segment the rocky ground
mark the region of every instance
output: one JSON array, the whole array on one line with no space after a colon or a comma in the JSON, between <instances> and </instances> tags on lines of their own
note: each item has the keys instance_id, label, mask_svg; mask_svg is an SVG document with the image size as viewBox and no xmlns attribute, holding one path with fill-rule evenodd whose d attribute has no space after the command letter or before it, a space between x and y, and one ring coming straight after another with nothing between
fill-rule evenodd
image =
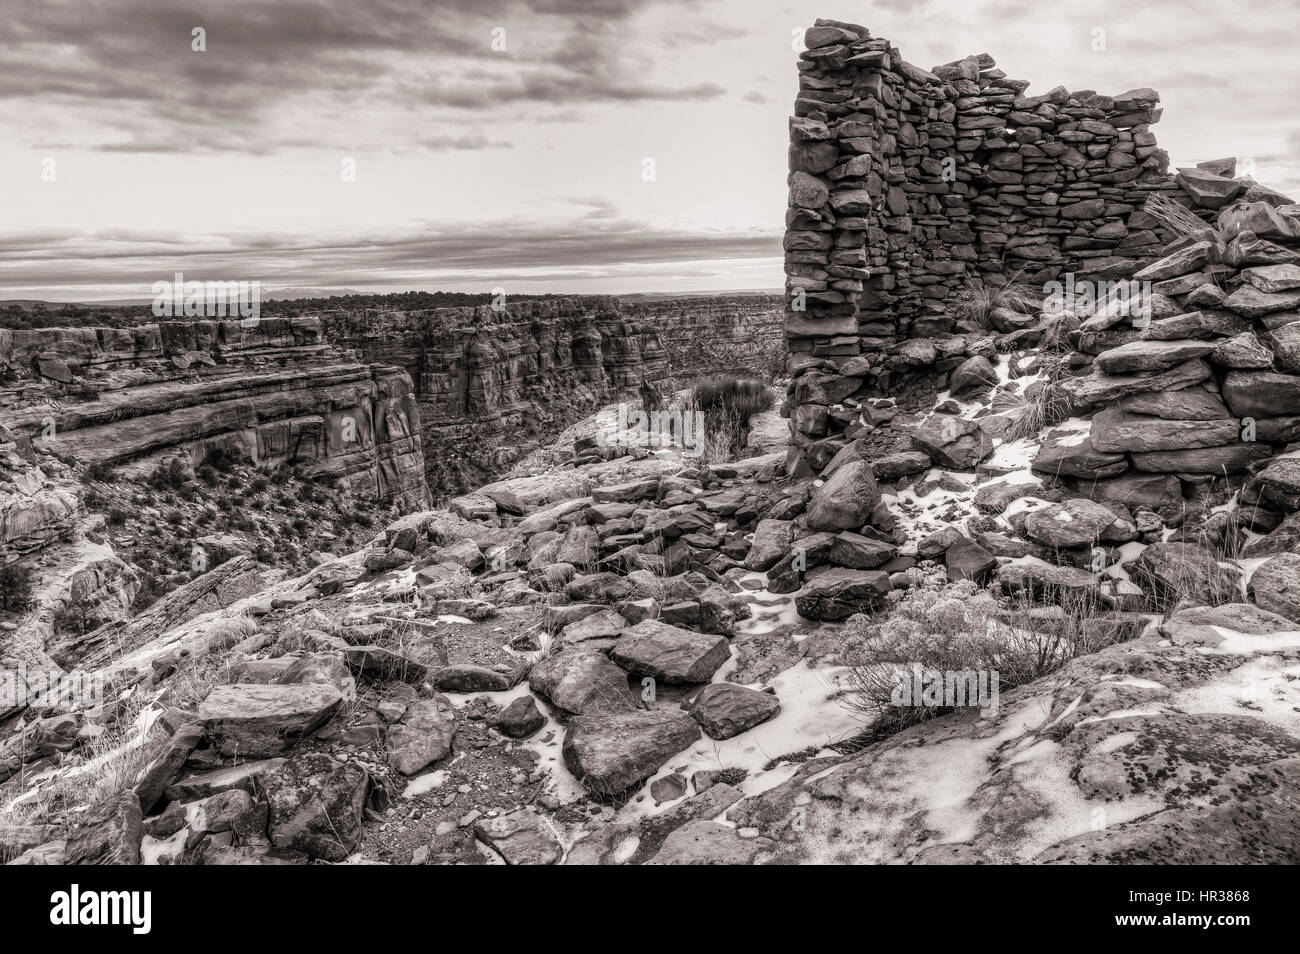
<instances>
[{"instance_id":1,"label":"rocky ground","mask_svg":"<svg viewBox=\"0 0 1300 954\"><path fill-rule=\"evenodd\" d=\"M845 434L790 454L787 404L753 415L740 453L698 456L619 430L629 408L609 406L528 455L504 478L433 508L349 531L292 565L271 538L295 507L296 476L258 486L239 508L259 545L226 546L240 527L214 521L213 565L192 567L140 613L137 572L116 549L150 537L152 500L121 480L98 489L108 516L83 505L98 480L52 457L29 459L4 442L6 539L25 560L39 559L32 600L4 619L4 671L87 673L101 695L0 694L0 856L10 863L1007 863L1295 862L1300 859L1296 782L1300 764L1300 404L1291 328L1300 328L1300 207L1252 198L1220 169L1185 176L1190 203L1223 203L1217 225L1185 234L1134 278L1153 282L1152 313L1140 322L1104 303L991 316L985 331L963 335L963 359L941 393L898 399L845 396L827 407ZM1001 689L974 703L891 697L888 682L913 668L997 673ZM170 506L189 522L258 477L235 466L183 477ZM791 358L790 398L823 369L805 354ZM97 606L96 626L67 628L71 606Z\"/></svg>"},{"instance_id":2,"label":"rocky ground","mask_svg":"<svg viewBox=\"0 0 1300 954\"><path fill-rule=\"evenodd\" d=\"M0 753L0 849L11 863L585 863L1294 861L1300 849L1293 792L1300 734L1300 624L1286 604L1261 600L1257 566L1189 552L1186 517L1131 515L1075 497L1030 469L1044 444L1000 438L989 394L1033 388L1042 355L993 352L995 378L974 394L937 396L937 410L869 401L872 432L816 475L785 476L785 423L774 410L754 418L747 459L707 465L676 450L622 446L613 407L575 427L504 480L390 524L365 547L284 579L241 554L158 601L150 613L105 624L84 642L80 664L106 677L106 701L93 706L39 703L6 715ZM908 589L971 598L976 588L1005 606L1019 593L1038 627L1060 625L1075 590L1096 592L1100 648L1004 694L994 712L966 710L892 733L856 704L855 668L873 648L862 622L892 618ZM1169 598L1160 573L1173 560L1223 588L1217 599ZM1098 545L1119 558L1099 575L1078 565Z\"/></svg>"}]
</instances>

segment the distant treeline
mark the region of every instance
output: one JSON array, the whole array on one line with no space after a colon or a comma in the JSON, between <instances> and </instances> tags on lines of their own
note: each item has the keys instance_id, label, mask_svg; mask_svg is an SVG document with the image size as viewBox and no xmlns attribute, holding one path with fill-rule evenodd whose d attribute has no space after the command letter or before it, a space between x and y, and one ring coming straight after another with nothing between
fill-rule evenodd
<instances>
[{"instance_id":1,"label":"distant treeline","mask_svg":"<svg viewBox=\"0 0 1300 954\"><path fill-rule=\"evenodd\" d=\"M270 300L264 297L259 304L262 317L292 317L304 315L336 313L353 314L369 309L392 311L412 311L445 307L460 307L490 304L494 296L489 293L466 293L411 291L385 294L361 294L322 298L304 298L292 300ZM111 306L37 303L28 307L12 304L0 306L0 328L21 329L52 327L130 327L156 321L150 304ZM510 300L554 298L554 295L510 295Z\"/></svg>"}]
</instances>

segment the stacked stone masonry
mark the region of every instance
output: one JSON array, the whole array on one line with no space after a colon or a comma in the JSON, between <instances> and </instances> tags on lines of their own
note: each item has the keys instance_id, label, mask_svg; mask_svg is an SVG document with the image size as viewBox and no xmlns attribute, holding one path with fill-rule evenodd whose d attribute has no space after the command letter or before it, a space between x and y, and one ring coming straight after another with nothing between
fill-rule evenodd
<instances>
[{"instance_id":1,"label":"stacked stone masonry","mask_svg":"<svg viewBox=\"0 0 1300 954\"><path fill-rule=\"evenodd\" d=\"M789 198L785 235L786 321L794 440L800 447L840 436L856 416L852 399L896 392L905 378L922 373L938 384L969 355L961 324L945 305L956 292L978 282L1003 276L1034 284L1072 273L1079 281L1125 278L1156 256L1172 234L1141 208L1152 192L1177 190L1150 126L1160 118L1157 92L1142 88L1113 96L1058 87L1041 96L1026 96L1027 82L1009 79L986 53L925 71L904 61L895 47L856 25L820 19L806 34L795 115L790 121Z\"/></svg>"},{"instance_id":2,"label":"stacked stone masonry","mask_svg":"<svg viewBox=\"0 0 1300 954\"><path fill-rule=\"evenodd\" d=\"M1082 495L1135 509L1179 508L1201 485L1220 481L1241 489L1236 508L1212 518L1220 524L1232 520L1257 535L1243 551L1248 558L1292 552L1300 536L1300 491L1300 317L1300 204L1247 178L1233 178L1234 164L1230 159L1179 172L1176 183L1189 204L1212 222L1171 242L1160 258L1134 273L1133 280L1151 283L1150 314L1134 319L1105 306L1085 317L1066 316L1077 328L1067 335L1076 350L1069 363L1083 373L1062 379L1059 386L1075 415L1092 415L1086 432L1071 422L1047 432L1032 468L1041 475L1066 481Z\"/></svg>"}]
</instances>

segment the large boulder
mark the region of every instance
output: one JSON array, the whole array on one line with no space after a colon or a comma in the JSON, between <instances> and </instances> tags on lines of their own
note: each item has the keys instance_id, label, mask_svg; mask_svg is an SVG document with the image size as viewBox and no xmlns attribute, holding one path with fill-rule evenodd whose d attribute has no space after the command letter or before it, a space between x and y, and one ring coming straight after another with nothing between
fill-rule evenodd
<instances>
[{"instance_id":1,"label":"large boulder","mask_svg":"<svg viewBox=\"0 0 1300 954\"><path fill-rule=\"evenodd\" d=\"M405 775L414 775L429 765L446 757L450 752L455 729L455 709L447 698L438 693L430 698L418 700L407 709L400 723L389 728L387 738L388 762L392 769Z\"/></svg>"},{"instance_id":2,"label":"large boulder","mask_svg":"<svg viewBox=\"0 0 1300 954\"><path fill-rule=\"evenodd\" d=\"M1081 568L1058 566L1035 560L1028 560L1023 562L1007 562L996 569L994 577L997 586L1008 594L1047 597L1068 603L1091 600L1098 590L1098 578L1095 574Z\"/></svg>"},{"instance_id":3,"label":"large boulder","mask_svg":"<svg viewBox=\"0 0 1300 954\"><path fill-rule=\"evenodd\" d=\"M841 620L858 613L869 613L879 609L884 605L892 587L888 573L876 570L860 570L837 567L819 569L809 574L806 584L796 597L796 609L802 617L817 620Z\"/></svg>"},{"instance_id":4,"label":"large boulder","mask_svg":"<svg viewBox=\"0 0 1300 954\"><path fill-rule=\"evenodd\" d=\"M997 566L998 562L994 556L977 543L964 536L960 536L945 552L944 559L949 579L954 580L971 579L982 585Z\"/></svg>"},{"instance_id":5,"label":"large boulder","mask_svg":"<svg viewBox=\"0 0 1300 954\"><path fill-rule=\"evenodd\" d=\"M1270 558L1258 567L1251 577L1248 587L1249 594L1258 606L1267 611L1285 617L1300 627L1300 553L1282 553Z\"/></svg>"},{"instance_id":6,"label":"large boulder","mask_svg":"<svg viewBox=\"0 0 1300 954\"><path fill-rule=\"evenodd\" d=\"M402 653L382 646L359 645L347 647L344 651L344 657L348 666L360 674L381 680L393 680L415 683L423 681L428 676L428 666Z\"/></svg>"},{"instance_id":7,"label":"large boulder","mask_svg":"<svg viewBox=\"0 0 1300 954\"><path fill-rule=\"evenodd\" d=\"M1227 205L1246 190L1246 184L1236 179L1195 168L1179 169L1175 180L1198 206L1209 209L1219 209Z\"/></svg>"},{"instance_id":8,"label":"large boulder","mask_svg":"<svg viewBox=\"0 0 1300 954\"><path fill-rule=\"evenodd\" d=\"M137 865L141 863L141 844L143 836L142 812L138 798L133 791L125 791L96 807L67 840L61 863L76 865Z\"/></svg>"},{"instance_id":9,"label":"large boulder","mask_svg":"<svg viewBox=\"0 0 1300 954\"><path fill-rule=\"evenodd\" d=\"M979 423L949 414L933 414L930 418L910 430L910 437L915 449L926 453L935 464L952 469L961 470L971 469L992 455L994 450L991 438Z\"/></svg>"},{"instance_id":10,"label":"large boulder","mask_svg":"<svg viewBox=\"0 0 1300 954\"><path fill-rule=\"evenodd\" d=\"M880 500L880 493L870 465L862 460L851 462L836 470L824 484L814 490L807 511L808 527L817 530L833 530L856 529L868 522L872 511Z\"/></svg>"},{"instance_id":11,"label":"large boulder","mask_svg":"<svg viewBox=\"0 0 1300 954\"><path fill-rule=\"evenodd\" d=\"M998 383L997 371L985 356L976 355L969 358L956 368L952 373L950 381L950 394L954 397L964 397L984 391Z\"/></svg>"},{"instance_id":12,"label":"large boulder","mask_svg":"<svg viewBox=\"0 0 1300 954\"><path fill-rule=\"evenodd\" d=\"M311 857L333 862L343 861L355 848L361 836L363 812L369 781L368 772L356 761L340 762L323 753L312 753L289 758L262 778L262 788L269 808L268 832L274 846L303 852Z\"/></svg>"},{"instance_id":13,"label":"large boulder","mask_svg":"<svg viewBox=\"0 0 1300 954\"><path fill-rule=\"evenodd\" d=\"M534 698L530 695L524 695L515 699L492 720L492 726L510 738L518 739L527 737L542 728L546 723L546 718L539 709Z\"/></svg>"},{"instance_id":14,"label":"large boulder","mask_svg":"<svg viewBox=\"0 0 1300 954\"><path fill-rule=\"evenodd\" d=\"M1132 510L1140 508L1154 510L1169 507L1180 507L1184 501L1181 482L1175 475L1164 473L1143 473L1132 471L1116 477L1093 481L1079 481L1079 494L1092 499L1120 503Z\"/></svg>"},{"instance_id":15,"label":"large boulder","mask_svg":"<svg viewBox=\"0 0 1300 954\"><path fill-rule=\"evenodd\" d=\"M506 674L474 664L461 663L442 667L433 673L430 680L434 688L443 692L468 693L504 691L510 688L512 679Z\"/></svg>"},{"instance_id":16,"label":"large boulder","mask_svg":"<svg viewBox=\"0 0 1300 954\"><path fill-rule=\"evenodd\" d=\"M1153 544L1145 548L1131 566L1130 576L1146 589L1157 605L1163 608L1175 605L1186 597L1198 602L1212 605L1241 601L1240 571L1221 566L1210 551L1196 544L1173 542Z\"/></svg>"},{"instance_id":17,"label":"large boulder","mask_svg":"<svg viewBox=\"0 0 1300 954\"><path fill-rule=\"evenodd\" d=\"M1143 452L1173 450L1201 447L1216 447L1232 443L1239 438L1239 427L1236 421L1226 418L1215 420L1168 420L1153 416L1133 414L1119 408L1109 408L1100 412L1092 419L1091 438L1093 448L1104 453Z\"/></svg>"},{"instance_id":18,"label":"large boulder","mask_svg":"<svg viewBox=\"0 0 1300 954\"><path fill-rule=\"evenodd\" d=\"M1293 457L1281 457L1267 466L1257 477L1261 498L1265 503L1287 512L1300 511L1300 459Z\"/></svg>"},{"instance_id":19,"label":"large boulder","mask_svg":"<svg viewBox=\"0 0 1300 954\"><path fill-rule=\"evenodd\" d=\"M1062 476L1095 479L1117 476L1129 468L1124 453L1105 453L1096 449L1087 432L1071 428L1055 428L1044 435L1038 452L1030 467L1034 472L1049 476Z\"/></svg>"},{"instance_id":20,"label":"large boulder","mask_svg":"<svg viewBox=\"0 0 1300 954\"><path fill-rule=\"evenodd\" d=\"M701 736L700 727L690 715L674 709L659 709L615 713L607 712L577 716L568 723L561 753L565 764L587 789L598 794L611 795L620 793L643 782L676 754L696 742Z\"/></svg>"},{"instance_id":21,"label":"large boulder","mask_svg":"<svg viewBox=\"0 0 1300 954\"><path fill-rule=\"evenodd\" d=\"M1179 248L1173 251L1135 273L1133 277L1138 281L1158 282L1195 272L1207 262L1211 246L1210 242L1198 241Z\"/></svg>"},{"instance_id":22,"label":"large boulder","mask_svg":"<svg viewBox=\"0 0 1300 954\"><path fill-rule=\"evenodd\" d=\"M592 500L596 502L630 502L656 498L660 482L657 477L652 477L635 480L625 483L596 488L591 493Z\"/></svg>"},{"instance_id":23,"label":"large boulder","mask_svg":"<svg viewBox=\"0 0 1300 954\"><path fill-rule=\"evenodd\" d=\"M1128 373L1165 370L1181 363L1208 355L1215 349L1212 342L1193 340L1175 340L1165 341L1139 340L1122 345L1098 355L1094 360L1095 368L1106 374L1124 374Z\"/></svg>"},{"instance_id":24,"label":"large boulder","mask_svg":"<svg viewBox=\"0 0 1300 954\"><path fill-rule=\"evenodd\" d=\"M1145 453L1134 452L1131 456L1134 467L1141 471L1184 474L1232 474L1244 472L1254 463L1270 456L1272 452L1270 446L1261 442L1239 442L1232 444L1216 447L1156 451Z\"/></svg>"},{"instance_id":25,"label":"large boulder","mask_svg":"<svg viewBox=\"0 0 1300 954\"><path fill-rule=\"evenodd\" d=\"M630 672L670 683L706 683L731 655L726 637L687 630L656 620L644 620L627 630L610 651L610 658Z\"/></svg>"},{"instance_id":26,"label":"large boulder","mask_svg":"<svg viewBox=\"0 0 1300 954\"><path fill-rule=\"evenodd\" d=\"M1188 388L1179 390L1142 394L1125 399L1119 406L1122 411L1131 414L1154 416L1167 420L1200 421L1226 419L1230 417L1230 413L1218 395L1201 388Z\"/></svg>"},{"instance_id":27,"label":"large boulder","mask_svg":"<svg viewBox=\"0 0 1300 954\"><path fill-rule=\"evenodd\" d=\"M973 499L974 506L982 513L1000 516L1014 501L1028 497L1038 497L1045 493L1045 488L1036 480L1000 480L980 485Z\"/></svg>"},{"instance_id":28,"label":"large boulder","mask_svg":"<svg viewBox=\"0 0 1300 954\"><path fill-rule=\"evenodd\" d=\"M793 540L794 527L792 521L764 518L757 524L751 546L745 560L745 565L749 570L766 571L776 564L782 557L789 553Z\"/></svg>"},{"instance_id":29,"label":"large boulder","mask_svg":"<svg viewBox=\"0 0 1300 954\"><path fill-rule=\"evenodd\" d=\"M1233 369L1227 372L1224 378L1222 389L1224 399L1234 416L1259 418L1284 416L1295 413L1300 406L1300 376L1266 371Z\"/></svg>"},{"instance_id":30,"label":"large boulder","mask_svg":"<svg viewBox=\"0 0 1300 954\"><path fill-rule=\"evenodd\" d=\"M1218 342L1209 359L1215 365L1229 368L1248 370L1267 370L1273 367L1275 357L1273 351L1265 347L1254 332L1246 332Z\"/></svg>"},{"instance_id":31,"label":"large boulder","mask_svg":"<svg viewBox=\"0 0 1300 954\"><path fill-rule=\"evenodd\" d=\"M722 682L706 686L697 695L689 711L710 738L723 741L775 717L781 710L780 702L775 695L731 683Z\"/></svg>"},{"instance_id":32,"label":"large boulder","mask_svg":"<svg viewBox=\"0 0 1300 954\"><path fill-rule=\"evenodd\" d=\"M213 745L226 756L265 757L283 753L308 734L323 726L339 710L344 694L331 685L317 684L272 685L254 684L229 684L215 687L199 706L196 715Z\"/></svg>"},{"instance_id":33,"label":"large boulder","mask_svg":"<svg viewBox=\"0 0 1300 954\"><path fill-rule=\"evenodd\" d=\"M932 465L928 455L920 451L903 451L877 458L871 461L873 475L880 481L895 481L902 477L924 472Z\"/></svg>"},{"instance_id":34,"label":"large boulder","mask_svg":"<svg viewBox=\"0 0 1300 954\"><path fill-rule=\"evenodd\" d=\"M1025 533L1030 539L1056 549L1064 549L1094 545L1117 519L1115 514L1104 506L1087 499L1076 498L1031 512L1025 518Z\"/></svg>"},{"instance_id":35,"label":"large boulder","mask_svg":"<svg viewBox=\"0 0 1300 954\"><path fill-rule=\"evenodd\" d=\"M559 861L563 854L563 847L551 822L534 811L525 808L477 821L473 827L477 838L500 855L508 865L551 865Z\"/></svg>"},{"instance_id":36,"label":"large boulder","mask_svg":"<svg viewBox=\"0 0 1300 954\"><path fill-rule=\"evenodd\" d=\"M529 675L529 688L548 699L554 705L570 713L579 714L602 710L626 711L635 708L635 701L628 685L627 674L600 652L584 650L580 647L547 655L533 665Z\"/></svg>"},{"instance_id":37,"label":"large boulder","mask_svg":"<svg viewBox=\"0 0 1300 954\"><path fill-rule=\"evenodd\" d=\"M1273 313L1292 311L1300 307L1300 291L1289 291L1272 293L1262 291L1250 284L1246 284L1241 286L1225 300L1224 307L1246 317L1262 318Z\"/></svg>"},{"instance_id":38,"label":"large boulder","mask_svg":"<svg viewBox=\"0 0 1300 954\"><path fill-rule=\"evenodd\" d=\"M1129 374L1109 375L1096 372L1086 376L1065 379L1058 384L1076 410L1120 400L1137 394L1184 388L1205 380L1211 376L1211 369L1204 359L1197 358L1163 371L1147 375Z\"/></svg>"},{"instance_id":39,"label":"large boulder","mask_svg":"<svg viewBox=\"0 0 1300 954\"><path fill-rule=\"evenodd\" d=\"M890 561L897 553L897 548L890 544L849 531L843 531L835 536L831 543L826 559L833 565L861 569L875 569Z\"/></svg>"},{"instance_id":40,"label":"large boulder","mask_svg":"<svg viewBox=\"0 0 1300 954\"><path fill-rule=\"evenodd\" d=\"M649 865L695 866L704 865L747 866L761 860L760 855L775 852L780 843L766 837L744 837L737 829L722 822L705 819L695 819L673 830L664 840L657 853L645 863Z\"/></svg>"},{"instance_id":41,"label":"large boulder","mask_svg":"<svg viewBox=\"0 0 1300 954\"><path fill-rule=\"evenodd\" d=\"M570 648L595 640L616 639L628 626L626 618L620 613L610 609L600 609L564 626L556 641L557 647Z\"/></svg>"}]
</instances>

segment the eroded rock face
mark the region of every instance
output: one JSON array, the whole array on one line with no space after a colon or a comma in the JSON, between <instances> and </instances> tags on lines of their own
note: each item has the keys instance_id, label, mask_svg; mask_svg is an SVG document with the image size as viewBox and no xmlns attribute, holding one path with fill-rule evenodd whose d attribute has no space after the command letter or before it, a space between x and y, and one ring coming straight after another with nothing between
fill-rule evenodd
<instances>
[{"instance_id":1,"label":"eroded rock face","mask_svg":"<svg viewBox=\"0 0 1300 954\"><path fill-rule=\"evenodd\" d=\"M670 364L675 373L741 372L779 343L781 298L775 296L623 302L602 295L511 302L499 313L486 306L389 313L381 317L382 332L375 338L374 320L328 320L325 333L332 341L364 349L374 359L403 369L413 380L429 486L444 492L460 492L486 482L570 424L647 381L663 379Z\"/></svg>"},{"instance_id":2,"label":"eroded rock face","mask_svg":"<svg viewBox=\"0 0 1300 954\"><path fill-rule=\"evenodd\" d=\"M265 319L258 321L190 320L152 323L125 329L41 329L6 332L0 339L0 364L42 380L49 368L31 363L37 354L56 353L71 379L98 390L96 398L66 404L58 411L17 411L7 423L38 450L89 464L118 464L179 448L189 451L197 463L210 447L221 446L263 466L292 465L305 475L335 478L359 496L415 507L429 504L419 432L419 413L410 379L402 370L357 363L322 338L319 318Z\"/></svg>"}]
</instances>

